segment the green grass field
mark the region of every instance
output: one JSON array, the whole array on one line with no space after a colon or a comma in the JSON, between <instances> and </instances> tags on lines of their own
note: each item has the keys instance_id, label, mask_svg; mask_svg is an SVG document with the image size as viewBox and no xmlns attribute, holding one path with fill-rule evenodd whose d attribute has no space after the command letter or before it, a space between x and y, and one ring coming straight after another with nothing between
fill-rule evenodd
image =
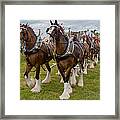
<instances>
[{"instance_id":1,"label":"green grass field","mask_svg":"<svg viewBox=\"0 0 120 120\"><path fill-rule=\"evenodd\" d=\"M20 59L20 99L23 100L59 100L59 96L62 94L63 90L63 83L60 83L60 80L57 74L56 75L57 71L56 65L53 69L52 67L51 76L51 82L48 84L42 84L42 89L40 93L33 93L29 90L31 89L27 87L24 78L24 73L26 64L24 55L21 55ZM94 69L89 69L87 75L84 75L84 87L80 87L76 86L73 88L73 93L71 95L70 100L99 100L100 98L100 64L97 64ZM46 74L41 67L41 71L40 76L42 81L44 79ZM32 72L29 74L31 75L31 79L34 79L34 74L36 73ZM51 61L50 64L51 66L54 61ZM33 67L32 71L35 69Z\"/></svg>"}]
</instances>

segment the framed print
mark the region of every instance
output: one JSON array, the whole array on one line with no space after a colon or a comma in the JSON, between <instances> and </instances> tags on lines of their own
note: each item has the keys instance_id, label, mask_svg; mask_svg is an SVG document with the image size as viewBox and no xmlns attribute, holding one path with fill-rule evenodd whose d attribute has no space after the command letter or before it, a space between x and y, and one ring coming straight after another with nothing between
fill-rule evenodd
<instances>
[{"instance_id":1,"label":"framed print","mask_svg":"<svg viewBox=\"0 0 120 120\"><path fill-rule=\"evenodd\" d=\"M1 11L1 72L1 118L6 119L61 119L119 119L119 67L119 1L84 1L78 0L80 1L10 1L3 1L1 4L2 13Z\"/></svg>"}]
</instances>

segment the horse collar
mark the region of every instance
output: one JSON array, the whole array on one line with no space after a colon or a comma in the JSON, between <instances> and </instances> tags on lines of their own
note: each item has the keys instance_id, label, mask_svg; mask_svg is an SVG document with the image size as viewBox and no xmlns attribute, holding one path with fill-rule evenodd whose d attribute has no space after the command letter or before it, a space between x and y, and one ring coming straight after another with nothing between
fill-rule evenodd
<instances>
[{"instance_id":1,"label":"horse collar","mask_svg":"<svg viewBox=\"0 0 120 120\"><path fill-rule=\"evenodd\" d=\"M73 41L69 41L66 49L64 53L65 54L57 54L55 55L57 59L60 59L68 56L73 54L74 48L74 42Z\"/></svg>"}]
</instances>

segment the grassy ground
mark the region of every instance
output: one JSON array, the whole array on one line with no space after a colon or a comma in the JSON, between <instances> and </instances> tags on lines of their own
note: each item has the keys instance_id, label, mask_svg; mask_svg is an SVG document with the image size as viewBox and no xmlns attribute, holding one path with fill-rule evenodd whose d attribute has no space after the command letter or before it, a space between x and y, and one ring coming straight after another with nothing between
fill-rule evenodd
<instances>
[{"instance_id":1,"label":"grassy ground","mask_svg":"<svg viewBox=\"0 0 120 120\"><path fill-rule=\"evenodd\" d=\"M32 93L28 87L26 85L23 74L24 74L26 62L25 64L25 58L22 54L21 56L20 71L20 99L23 100L58 100L60 95L62 94L63 90L63 85L60 81L57 74L56 75L57 71L56 65L53 69L52 67L51 76L51 82L48 84L42 84L42 89L40 93ZM99 64L93 69L89 69L87 75L84 75L84 87L80 87L76 86L73 88L73 93L71 95L70 100L99 100L100 98L100 66ZM46 74L41 67L41 74L40 72L41 80L43 80L44 79ZM32 79L34 79L34 72L31 72L30 74ZM55 61L51 61L50 64L53 65L51 64ZM33 69L34 71L34 68Z\"/></svg>"}]
</instances>

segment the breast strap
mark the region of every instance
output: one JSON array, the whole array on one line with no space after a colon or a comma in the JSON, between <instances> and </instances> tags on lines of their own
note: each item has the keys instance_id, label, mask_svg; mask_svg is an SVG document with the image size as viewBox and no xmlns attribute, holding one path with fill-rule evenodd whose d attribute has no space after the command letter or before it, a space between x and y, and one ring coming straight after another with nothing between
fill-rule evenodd
<instances>
[{"instance_id":1,"label":"breast strap","mask_svg":"<svg viewBox=\"0 0 120 120\"><path fill-rule=\"evenodd\" d=\"M74 44L73 40L69 40L69 42L65 53L61 55L56 54L57 59L58 58L62 58L65 57L69 55L72 55L74 50Z\"/></svg>"}]
</instances>

